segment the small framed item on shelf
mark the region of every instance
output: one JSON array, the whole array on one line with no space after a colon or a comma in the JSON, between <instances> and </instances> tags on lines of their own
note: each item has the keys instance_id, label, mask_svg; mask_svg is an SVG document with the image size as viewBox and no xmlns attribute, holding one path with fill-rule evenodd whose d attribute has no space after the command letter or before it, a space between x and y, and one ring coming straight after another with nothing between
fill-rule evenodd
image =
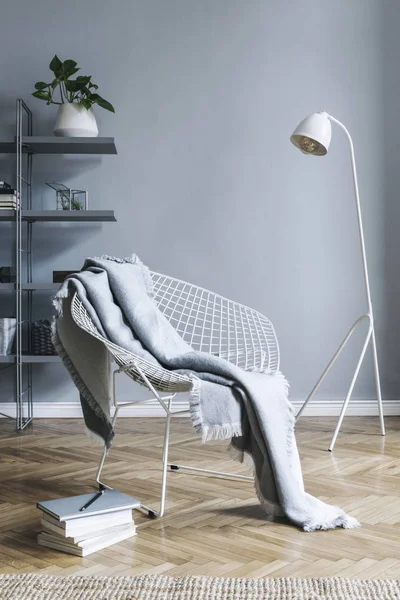
<instances>
[{"instance_id":1,"label":"small framed item on shelf","mask_svg":"<svg viewBox=\"0 0 400 600\"><path fill-rule=\"evenodd\" d=\"M63 184L54 182L46 182L46 185L55 190L56 194L57 210L88 210L88 195L87 191L74 189L69 188Z\"/></svg>"}]
</instances>

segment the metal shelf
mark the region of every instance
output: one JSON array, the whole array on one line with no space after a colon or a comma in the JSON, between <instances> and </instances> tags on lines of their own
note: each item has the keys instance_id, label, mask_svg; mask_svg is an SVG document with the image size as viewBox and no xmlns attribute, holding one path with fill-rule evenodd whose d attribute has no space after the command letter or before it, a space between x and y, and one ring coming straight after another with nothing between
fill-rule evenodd
<instances>
[{"instance_id":1,"label":"metal shelf","mask_svg":"<svg viewBox=\"0 0 400 600\"><path fill-rule=\"evenodd\" d=\"M30 154L96 154L100 155L117 154L114 138L110 137L74 137L36 136L22 136L22 142L23 152ZM15 139L14 141L0 141L0 153L15 153L17 148L17 143Z\"/></svg>"},{"instance_id":2,"label":"metal shelf","mask_svg":"<svg viewBox=\"0 0 400 600\"><path fill-rule=\"evenodd\" d=\"M15 355L0 355L0 363L14 363L15 361Z\"/></svg>"},{"instance_id":3,"label":"metal shelf","mask_svg":"<svg viewBox=\"0 0 400 600\"><path fill-rule=\"evenodd\" d=\"M21 210L22 220L31 222L35 222L39 221L44 222L115 222L116 218L113 210L91 210L83 211L74 210L70 211L66 210ZM0 221L15 221L16 217L16 212L13 210L0 210Z\"/></svg>"},{"instance_id":4,"label":"metal shelf","mask_svg":"<svg viewBox=\"0 0 400 600\"><path fill-rule=\"evenodd\" d=\"M41 355L21 355L21 362L26 363L60 363L61 361L60 357L56 355L47 355L49 356ZM0 363L14 363L16 359L16 355L8 355L4 356L0 356Z\"/></svg>"},{"instance_id":5,"label":"metal shelf","mask_svg":"<svg viewBox=\"0 0 400 600\"><path fill-rule=\"evenodd\" d=\"M60 363L61 361L60 357L57 355L47 355L49 356L41 355L22 355L22 362L25 363Z\"/></svg>"},{"instance_id":6,"label":"metal shelf","mask_svg":"<svg viewBox=\"0 0 400 600\"><path fill-rule=\"evenodd\" d=\"M29 291L30 290L58 290L62 283L21 283L21 289ZM16 283L0 283L0 291L15 290L16 286Z\"/></svg>"},{"instance_id":7,"label":"metal shelf","mask_svg":"<svg viewBox=\"0 0 400 600\"><path fill-rule=\"evenodd\" d=\"M32 323L33 315L34 293L23 293L38 290L57 290L61 284L32 282L33 261L32 256L32 241L35 222L72 223L89 223L116 222L113 210L70 211L54 210L32 210L32 188L33 156L42 154L71 155L117 155L114 138L72 138L49 136L33 136L33 119L32 112L22 99L17 99L16 114L16 136L14 140L0 142L0 154L14 154L16 164L15 183L16 191L21 203L28 210L4 210L0 208L0 222L10 222L14 230L15 244L15 275L17 283L8 283L0 284L0 291L14 291L15 305L15 315L17 322L15 341L15 355L0 356L1 370L8 367L13 370L14 380L14 396L16 407L15 419L17 432L21 432L33 420L33 372L35 363L61 363L59 356L40 356L29 354L31 346L29 342L30 328L23 327L24 323ZM28 348L24 354L23 348Z\"/></svg>"}]
</instances>

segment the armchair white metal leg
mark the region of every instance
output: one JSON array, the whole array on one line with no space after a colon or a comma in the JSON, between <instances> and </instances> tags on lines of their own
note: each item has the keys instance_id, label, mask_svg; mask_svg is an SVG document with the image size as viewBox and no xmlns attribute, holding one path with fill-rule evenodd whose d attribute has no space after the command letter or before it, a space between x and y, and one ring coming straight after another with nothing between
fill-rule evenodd
<instances>
[{"instance_id":1,"label":"armchair white metal leg","mask_svg":"<svg viewBox=\"0 0 400 600\"><path fill-rule=\"evenodd\" d=\"M179 469L186 470L196 472L200 472L218 476L229 477L241 480L245 480L254 481L254 477L241 475L237 474L233 474L229 472L223 472L205 469L188 466L178 464L174 463L168 463L168 466L170 466L171 470L181 470Z\"/></svg>"},{"instance_id":2,"label":"armchair white metal leg","mask_svg":"<svg viewBox=\"0 0 400 600\"><path fill-rule=\"evenodd\" d=\"M173 416L189 414L188 410L181 410L173 411L173 400L176 395L176 392L168 396L161 397L138 364L134 364L141 376L143 381L159 402L166 414L166 419L162 455L162 471L160 505L159 510L153 508L141 503L140 508L146 511L150 517L163 517L165 510L168 466L172 471L181 470L200 472L220 476L231 477L236 479L254 481L253 477L199 468L168 462L169 442L171 419ZM118 403L116 392L116 376L125 372L131 368L132 364L113 370L113 404L115 411L112 420L112 425L114 428L120 408L121 409L138 403L136 402L128 402ZM96 482L100 489L114 489L101 481L101 475L108 452L107 448L104 448L97 471L96 478Z\"/></svg>"},{"instance_id":3,"label":"armchair white metal leg","mask_svg":"<svg viewBox=\"0 0 400 600\"><path fill-rule=\"evenodd\" d=\"M169 441L170 427L171 413L167 413L166 422L164 437L162 459L162 481L161 488L160 507L158 511L147 506L141 503L141 507L148 512L149 517L162 517L165 511L166 493L167 480L168 460ZM168 403L169 407L171 406L171 398Z\"/></svg>"},{"instance_id":4,"label":"armchair white metal leg","mask_svg":"<svg viewBox=\"0 0 400 600\"><path fill-rule=\"evenodd\" d=\"M109 450L106 446L104 446L96 476L96 482L98 486L100 491L104 489L114 489L109 486L103 482L102 482L100 478L101 474L104 464L106 458L108 454ZM112 426L114 427L118 413L119 408L118 407L115 411L112 421Z\"/></svg>"}]
</instances>

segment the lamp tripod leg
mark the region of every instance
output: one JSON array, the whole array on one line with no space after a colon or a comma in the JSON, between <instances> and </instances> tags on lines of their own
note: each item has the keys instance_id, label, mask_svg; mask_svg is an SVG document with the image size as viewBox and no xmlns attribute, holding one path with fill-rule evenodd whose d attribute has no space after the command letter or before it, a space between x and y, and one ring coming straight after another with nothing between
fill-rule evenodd
<instances>
[{"instance_id":1,"label":"lamp tripod leg","mask_svg":"<svg viewBox=\"0 0 400 600\"><path fill-rule=\"evenodd\" d=\"M319 388L339 357L342 351L350 339L359 324L365 319L369 319L369 315L365 314L355 321L355 322L351 327L340 345L322 374L313 388L306 400L301 407L296 416L296 424L306 407L318 390Z\"/></svg>"},{"instance_id":2,"label":"lamp tripod leg","mask_svg":"<svg viewBox=\"0 0 400 600\"><path fill-rule=\"evenodd\" d=\"M376 387L378 406L380 422L381 431L381 435L385 437L385 428L383 411L381 389L379 368L377 352L375 332L374 327L372 330L372 340L373 356L375 376Z\"/></svg>"},{"instance_id":3,"label":"lamp tripod leg","mask_svg":"<svg viewBox=\"0 0 400 600\"><path fill-rule=\"evenodd\" d=\"M344 401L340 415L328 450L333 451L335 443L347 409L348 404L358 377L361 366L364 359L369 342L371 338L372 332L372 328L370 327L367 334L357 365L346 396Z\"/></svg>"}]
</instances>

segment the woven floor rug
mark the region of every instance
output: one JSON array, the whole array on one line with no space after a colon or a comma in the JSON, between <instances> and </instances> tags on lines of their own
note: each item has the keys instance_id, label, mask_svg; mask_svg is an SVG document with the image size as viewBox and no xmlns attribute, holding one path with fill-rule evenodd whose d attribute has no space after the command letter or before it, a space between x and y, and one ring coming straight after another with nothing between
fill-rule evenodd
<instances>
[{"instance_id":1,"label":"woven floor rug","mask_svg":"<svg viewBox=\"0 0 400 600\"><path fill-rule=\"evenodd\" d=\"M195 577L173 578L162 576L115 577L87 576L54 577L32 574L25 575L0 575L0 600L400 600L400 581L390 580L353 580L336 578L326 579L263 579Z\"/></svg>"}]
</instances>

